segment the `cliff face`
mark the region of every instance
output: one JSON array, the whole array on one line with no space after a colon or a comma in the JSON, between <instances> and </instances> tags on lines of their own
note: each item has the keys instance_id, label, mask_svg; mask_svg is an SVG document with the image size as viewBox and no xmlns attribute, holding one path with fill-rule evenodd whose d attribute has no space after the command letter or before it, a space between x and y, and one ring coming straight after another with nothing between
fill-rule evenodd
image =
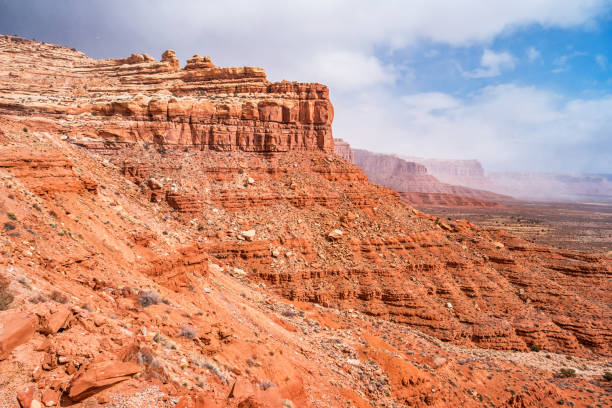
<instances>
[{"instance_id":1,"label":"cliff face","mask_svg":"<svg viewBox=\"0 0 612 408\"><path fill-rule=\"evenodd\" d=\"M612 269L609 257L541 247L497 231L484 231L465 221L440 220L409 207L393 190L372 184L359 168L334 155L330 127L333 112L323 85L289 83L269 84L258 68L215 68L207 57L193 57L182 71L170 51L158 62L143 54L120 60L96 61L63 47L4 37L0 54L0 222L0 279L0 298L9 310L0 313L0 406L29 405L30 400L78 406L275 407L482 406L484 399L499 406L536 408L570 397L605 406L610 400L593 378L601 375L612 345ZM555 351L571 354L579 377L572 380L550 380L569 360ZM527 353L531 345L550 351L548 359ZM399 168L401 172L425 176L420 165Z\"/></svg>"},{"instance_id":2,"label":"cliff face","mask_svg":"<svg viewBox=\"0 0 612 408\"><path fill-rule=\"evenodd\" d=\"M363 170L372 182L383 185L399 192L406 201L416 206L421 204L447 206L494 206L497 201L512 201L511 197L505 196L487 191L474 189L462 186L449 184L440 182L436 177L430 175L426 166L415 162L407 161L393 155L374 153L364 150L354 149L355 164ZM457 196L457 198L450 198L450 196Z\"/></svg>"},{"instance_id":3,"label":"cliff face","mask_svg":"<svg viewBox=\"0 0 612 408\"><path fill-rule=\"evenodd\" d=\"M263 69L254 67L218 68L208 59L195 55L181 70L173 51L166 51L159 62L147 55L135 54L126 59L97 61L64 47L42 44L4 35L0 40L3 87L12 91L4 92L0 101L0 113L27 116L47 115L52 118L63 118L57 131L84 144L100 149L138 142L148 142L168 148L227 151L255 151L259 152L320 150L333 151L331 128L333 109L328 98L328 89L324 85L289 82L269 83ZM22 58L23 52L28 53L28 58Z\"/></svg>"}]
</instances>

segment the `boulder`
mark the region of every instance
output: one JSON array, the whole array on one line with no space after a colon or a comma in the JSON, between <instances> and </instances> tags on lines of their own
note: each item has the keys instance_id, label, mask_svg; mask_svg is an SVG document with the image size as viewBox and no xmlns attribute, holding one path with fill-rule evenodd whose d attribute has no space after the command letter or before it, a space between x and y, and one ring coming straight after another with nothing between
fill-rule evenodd
<instances>
[{"instance_id":1,"label":"boulder","mask_svg":"<svg viewBox=\"0 0 612 408\"><path fill-rule=\"evenodd\" d=\"M69 327L72 317L72 312L70 307L66 305L55 305L46 303L41 305L33 312L37 315L39 324L39 332L47 335L56 333L60 330Z\"/></svg>"},{"instance_id":2,"label":"boulder","mask_svg":"<svg viewBox=\"0 0 612 408\"><path fill-rule=\"evenodd\" d=\"M79 401L109 386L128 379L133 375L141 371L140 366L133 362L106 361L89 364L78 372L70 383L68 396L75 401Z\"/></svg>"},{"instance_id":3,"label":"boulder","mask_svg":"<svg viewBox=\"0 0 612 408\"><path fill-rule=\"evenodd\" d=\"M60 392L56 390L48 389L43 392L42 397L42 402L45 406L50 407L55 406L58 404L60 396Z\"/></svg>"},{"instance_id":4,"label":"boulder","mask_svg":"<svg viewBox=\"0 0 612 408\"><path fill-rule=\"evenodd\" d=\"M12 350L18 346L27 342L32 336L36 330L37 326L37 320L34 316L20 312L8 312L0 312L0 360L6 359L10 354Z\"/></svg>"},{"instance_id":5,"label":"boulder","mask_svg":"<svg viewBox=\"0 0 612 408\"><path fill-rule=\"evenodd\" d=\"M21 408L31 408L32 402L34 397L34 393L36 390L36 384L30 384L25 386L17 391L17 399L19 403Z\"/></svg>"},{"instance_id":6,"label":"boulder","mask_svg":"<svg viewBox=\"0 0 612 408\"><path fill-rule=\"evenodd\" d=\"M235 400L239 402L246 399L251 396L255 394L255 388L251 382L247 378L243 377L238 377L233 384L228 397Z\"/></svg>"},{"instance_id":7,"label":"boulder","mask_svg":"<svg viewBox=\"0 0 612 408\"><path fill-rule=\"evenodd\" d=\"M342 231L338 229L335 229L328 234L328 238L331 240L337 240L341 239L343 235L343 231Z\"/></svg>"},{"instance_id":8,"label":"boulder","mask_svg":"<svg viewBox=\"0 0 612 408\"><path fill-rule=\"evenodd\" d=\"M253 241L254 238L256 234L256 231L253 229L249 229L251 230L241 231L240 236L244 239L248 240L249 241Z\"/></svg>"}]
</instances>

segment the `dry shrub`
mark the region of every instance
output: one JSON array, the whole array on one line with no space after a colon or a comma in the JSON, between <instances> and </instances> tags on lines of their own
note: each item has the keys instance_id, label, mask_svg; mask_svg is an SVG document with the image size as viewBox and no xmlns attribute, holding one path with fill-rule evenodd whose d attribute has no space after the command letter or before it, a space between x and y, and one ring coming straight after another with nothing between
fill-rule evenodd
<instances>
[{"instance_id":1,"label":"dry shrub","mask_svg":"<svg viewBox=\"0 0 612 408\"><path fill-rule=\"evenodd\" d=\"M57 290L53 290L55 291L52 291L50 295L49 294L50 299L58 303L65 304L68 302L68 297L59 291Z\"/></svg>"},{"instance_id":2,"label":"dry shrub","mask_svg":"<svg viewBox=\"0 0 612 408\"><path fill-rule=\"evenodd\" d=\"M0 274L0 311L8 310L10 305L14 299L13 295L9 293L8 288L9 284L9 280Z\"/></svg>"},{"instance_id":3,"label":"dry shrub","mask_svg":"<svg viewBox=\"0 0 612 408\"><path fill-rule=\"evenodd\" d=\"M191 326L189 326L183 325L179 334L179 336L181 336L191 340L195 339L197 336L197 329Z\"/></svg>"},{"instance_id":4,"label":"dry shrub","mask_svg":"<svg viewBox=\"0 0 612 408\"><path fill-rule=\"evenodd\" d=\"M163 300L159 294L150 290L144 290L139 293L138 299L139 303L142 307L147 307L151 305L157 304L163 301Z\"/></svg>"}]
</instances>

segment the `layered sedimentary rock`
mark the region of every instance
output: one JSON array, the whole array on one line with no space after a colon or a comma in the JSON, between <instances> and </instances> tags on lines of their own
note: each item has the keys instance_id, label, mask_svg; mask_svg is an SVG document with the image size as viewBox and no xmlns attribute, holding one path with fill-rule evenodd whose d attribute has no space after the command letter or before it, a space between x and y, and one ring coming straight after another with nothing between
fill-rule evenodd
<instances>
[{"instance_id":1,"label":"layered sedimentary rock","mask_svg":"<svg viewBox=\"0 0 612 408\"><path fill-rule=\"evenodd\" d=\"M611 268L609 257L537 246L501 232L483 230L468 222L435 218L408 206L395 191L370 183L363 171L334 154L330 128L332 109L322 85L266 82L262 70L216 68L208 57L194 56L182 70L174 54L166 51L160 63L140 53L121 60L96 61L63 47L4 37L1 50L0 175L0 272L11 284L0 289L11 293L10 307L39 321L6 347L8 356L1 361L0 404L10 406L18 400L77 406L113 406L239 407L449 406L551 406L568 397L604 406L611 400L599 382L612 345ZM262 144L240 143L231 126L272 135ZM198 132L208 126L228 126L227 143L201 139ZM281 104L299 102L296 122L281 120L285 111L267 103L270 98ZM247 120L230 108L253 101L258 113ZM550 379L570 362L578 370L576 380ZM212 103L215 113L202 124L193 104ZM547 350L546 356L526 354L531 346ZM187 100L194 102L182 115L176 107ZM497 352L493 349L523 351L519 354Z\"/></svg>"},{"instance_id":2,"label":"layered sedimentary rock","mask_svg":"<svg viewBox=\"0 0 612 408\"><path fill-rule=\"evenodd\" d=\"M303 84L292 82L269 83L263 69L254 67L218 68L208 59L195 55L181 70L173 51L166 51L159 62L147 55L135 54L128 58L115 60L93 60L80 53L65 47L42 44L14 37L2 36L0 40L1 59L0 84L11 92L3 92L0 101L0 113L31 117L41 114L63 120L52 125L64 134L84 145L99 149L112 149L120 145L138 142L153 143L164 148L230 151L234 150L264 152L302 150L334 151L331 127L333 111L327 87L317 84ZM18 54L25 49L29 52L27 60ZM49 124L39 124L42 129ZM36 61L34 68L29 64Z\"/></svg>"},{"instance_id":3,"label":"layered sedimentary rock","mask_svg":"<svg viewBox=\"0 0 612 408\"><path fill-rule=\"evenodd\" d=\"M457 185L443 183L430 174L426 166L412 161L407 161L393 155L370 152L366 150L354 149L354 163L361 168L372 182L386 186L399 192L409 202L415 205L427 204L444 206L448 205L469 206L477 206L480 200L487 206L494 205L495 202L512 201L510 197L483 190L478 190ZM458 196L458 199L449 200L447 195ZM475 169L467 168L464 172L469 173ZM421 193L429 193L429 196L425 196Z\"/></svg>"},{"instance_id":4,"label":"layered sedimentary rock","mask_svg":"<svg viewBox=\"0 0 612 408\"><path fill-rule=\"evenodd\" d=\"M354 163L354 154L351 147L349 143L340 138L336 138L334 141L334 152L339 156L350 163Z\"/></svg>"}]
</instances>

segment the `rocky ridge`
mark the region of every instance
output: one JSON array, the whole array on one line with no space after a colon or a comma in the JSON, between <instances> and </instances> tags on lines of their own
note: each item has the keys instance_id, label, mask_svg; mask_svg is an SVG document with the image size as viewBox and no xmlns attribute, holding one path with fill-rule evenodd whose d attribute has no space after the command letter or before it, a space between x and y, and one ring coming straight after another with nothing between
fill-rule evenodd
<instances>
[{"instance_id":1,"label":"rocky ridge","mask_svg":"<svg viewBox=\"0 0 612 408\"><path fill-rule=\"evenodd\" d=\"M159 62L138 53L126 59L96 61L68 48L5 36L0 39L0 216L2 220L0 272L8 281L8 310L0 312L0 406L100 406L235 407L446 406L551 406L562 400L580 406L610 403L610 389L603 380L612 341L609 257L559 250L532 244L498 231L484 231L465 221L436 219L403 203L395 191L369 183L363 171L332 154L331 107L322 84L268 83L261 69L215 68L209 58L195 56L183 69L170 51ZM240 107L257 102L257 119L220 115L224 101ZM170 114L171 99L193 98L189 116ZM277 121L286 103L299 108L296 122ZM211 101L215 113L202 123L196 105ZM577 378L560 377L560 368L574 367ZM251 130L260 137L240 139L239 134ZM212 137L220 128L227 130L227 139ZM114 102L129 100L126 112Z\"/></svg>"}]
</instances>

